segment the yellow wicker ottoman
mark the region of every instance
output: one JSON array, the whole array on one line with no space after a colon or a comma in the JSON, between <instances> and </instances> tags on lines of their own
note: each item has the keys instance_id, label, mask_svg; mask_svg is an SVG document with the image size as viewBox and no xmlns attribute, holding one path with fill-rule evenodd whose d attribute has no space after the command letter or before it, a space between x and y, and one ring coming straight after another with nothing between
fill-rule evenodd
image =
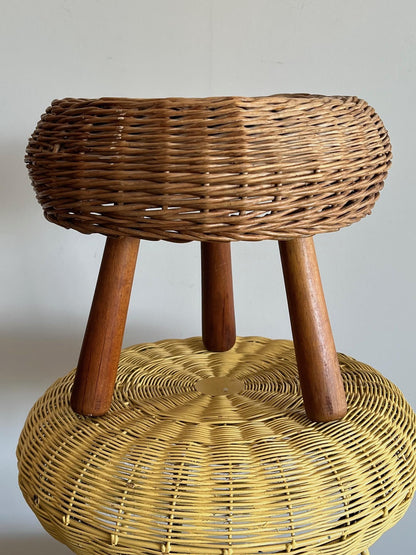
<instances>
[{"instance_id":1,"label":"yellow wicker ottoman","mask_svg":"<svg viewBox=\"0 0 416 555\"><path fill-rule=\"evenodd\" d=\"M301 395L295 355L292 342L249 337L237 339L235 346L227 352L208 352L199 338L164 341L130 347L122 351L113 402L107 415L92 419L75 413L69 408L74 372L56 381L34 406L23 429L18 448L20 485L26 499L47 531L78 554L115 555L175 554L236 555L288 553L299 555L356 555L362 553L403 515L414 493L416 472L415 415L398 389L374 369L342 354L338 355L349 408L347 416L339 422L317 423L306 418Z\"/></svg>"}]
</instances>

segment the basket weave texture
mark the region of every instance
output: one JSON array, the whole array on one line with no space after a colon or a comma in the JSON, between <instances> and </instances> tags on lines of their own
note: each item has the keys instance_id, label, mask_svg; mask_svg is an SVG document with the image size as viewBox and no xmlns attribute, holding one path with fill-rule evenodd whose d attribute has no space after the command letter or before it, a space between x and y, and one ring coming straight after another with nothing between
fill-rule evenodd
<instances>
[{"instance_id":1,"label":"basket weave texture","mask_svg":"<svg viewBox=\"0 0 416 555\"><path fill-rule=\"evenodd\" d=\"M28 144L26 161L34 187L47 219L60 225L86 233L98 232L110 236L128 235L146 239L218 241L240 240L287 239L336 230L353 223L370 213L382 187L390 164L391 152L388 135L378 115L366 102L355 97L325 96L300 94L250 98L230 97L194 99L172 98L150 100L117 98L55 100L42 117Z\"/></svg>"},{"instance_id":2,"label":"basket weave texture","mask_svg":"<svg viewBox=\"0 0 416 555\"><path fill-rule=\"evenodd\" d=\"M403 515L414 493L416 472L415 415L397 388L372 368L344 355L339 356L350 409L343 421L322 424L309 421L304 414L292 342L253 338L238 338L235 348L226 353L205 352L200 338L165 341L131 347L122 352L113 404L107 416L96 418L81 417L70 410L69 399L74 373L58 380L33 407L23 430L18 447L19 479L25 498L47 531L78 554L139 555L148 554L237 555L290 553L298 555L357 555L365 550Z\"/></svg>"}]
</instances>

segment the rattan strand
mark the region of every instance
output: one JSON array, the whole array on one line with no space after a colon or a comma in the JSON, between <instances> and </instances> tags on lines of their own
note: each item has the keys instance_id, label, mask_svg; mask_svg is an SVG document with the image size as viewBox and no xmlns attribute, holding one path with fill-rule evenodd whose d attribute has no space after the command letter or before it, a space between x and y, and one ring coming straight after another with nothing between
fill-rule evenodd
<instances>
[{"instance_id":1,"label":"rattan strand","mask_svg":"<svg viewBox=\"0 0 416 555\"><path fill-rule=\"evenodd\" d=\"M110 236L127 235L147 239L218 241L242 240L286 239L337 230L353 223L370 213L382 187L390 163L391 153L388 135L378 115L366 102L355 97L323 96L304 94L250 98L234 97L195 99L172 98L147 100L115 98L55 100L43 116L28 144L26 161L34 187L47 219L60 225L86 233L98 232Z\"/></svg>"},{"instance_id":2,"label":"rattan strand","mask_svg":"<svg viewBox=\"0 0 416 555\"><path fill-rule=\"evenodd\" d=\"M375 370L344 355L339 356L349 403L349 414L341 421L323 424L310 422L304 415L292 342L240 337L230 352L216 353L204 351L200 338L166 341L127 348L122 353L113 404L107 416L93 419L76 415L68 405L74 373L58 380L34 406L23 429L18 448L20 484L25 497L47 531L78 554L139 555L147 554L238 555L289 553L300 555L355 555L364 551L405 513L414 492L416 471L415 416L398 389Z\"/></svg>"}]
</instances>

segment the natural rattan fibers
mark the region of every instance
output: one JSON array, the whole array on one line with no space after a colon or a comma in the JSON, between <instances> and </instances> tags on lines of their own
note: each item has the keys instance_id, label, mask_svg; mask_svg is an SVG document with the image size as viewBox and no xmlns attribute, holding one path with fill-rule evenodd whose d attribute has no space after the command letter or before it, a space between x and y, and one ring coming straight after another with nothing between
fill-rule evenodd
<instances>
[{"instance_id":1,"label":"natural rattan fibers","mask_svg":"<svg viewBox=\"0 0 416 555\"><path fill-rule=\"evenodd\" d=\"M415 415L397 388L371 367L339 354L349 405L348 415L341 421L323 424L310 422L304 415L292 342L240 337L232 350L222 353L206 352L199 338L166 341L127 348L122 353L113 404L107 416L93 419L76 415L68 406L74 373L58 380L31 409L18 446L20 485L25 497L47 531L78 554L139 555L147 554L238 555L289 553L300 555L357 555L365 550L403 515L414 493L416 472Z\"/></svg>"},{"instance_id":2,"label":"natural rattan fibers","mask_svg":"<svg viewBox=\"0 0 416 555\"><path fill-rule=\"evenodd\" d=\"M369 214L378 196L390 164L391 153L388 135L379 117L366 102L355 97L325 96L300 94L250 98L230 97L195 99L171 98L150 100L114 98L56 100L46 111L29 141L26 160L33 184L47 219L60 225L87 233L97 232L112 236L129 235L145 239L225 241L238 240L286 239L337 230L354 222Z\"/></svg>"}]
</instances>

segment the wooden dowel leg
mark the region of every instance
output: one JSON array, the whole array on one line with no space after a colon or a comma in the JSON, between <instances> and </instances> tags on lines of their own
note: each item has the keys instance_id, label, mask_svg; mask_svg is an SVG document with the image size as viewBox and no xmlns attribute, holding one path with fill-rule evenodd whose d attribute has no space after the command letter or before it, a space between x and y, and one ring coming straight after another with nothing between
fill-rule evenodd
<instances>
[{"instance_id":1,"label":"wooden dowel leg","mask_svg":"<svg viewBox=\"0 0 416 555\"><path fill-rule=\"evenodd\" d=\"M230 243L202 242L201 247L202 306L202 334L204 344L207 350L218 352L226 351L232 348L236 339L232 276Z\"/></svg>"},{"instance_id":2,"label":"wooden dowel leg","mask_svg":"<svg viewBox=\"0 0 416 555\"><path fill-rule=\"evenodd\" d=\"M98 416L106 413L110 406L112 398L121 349L139 245L139 239L128 237L112 238L107 239L96 287L79 359L71 400L71 405L74 411L81 414L91 416Z\"/></svg>"},{"instance_id":3,"label":"wooden dowel leg","mask_svg":"<svg viewBox=\"0 0 416 555\"><path fill-rule=\"evenodd\" d=\"M312 237L279 242L280 251L287 296L296 356L306 413L311 420L324 422L339 419L346 415L347 409L344 389L336 351L323 292L314 245Z\"/></svg>"}]
</instances>

